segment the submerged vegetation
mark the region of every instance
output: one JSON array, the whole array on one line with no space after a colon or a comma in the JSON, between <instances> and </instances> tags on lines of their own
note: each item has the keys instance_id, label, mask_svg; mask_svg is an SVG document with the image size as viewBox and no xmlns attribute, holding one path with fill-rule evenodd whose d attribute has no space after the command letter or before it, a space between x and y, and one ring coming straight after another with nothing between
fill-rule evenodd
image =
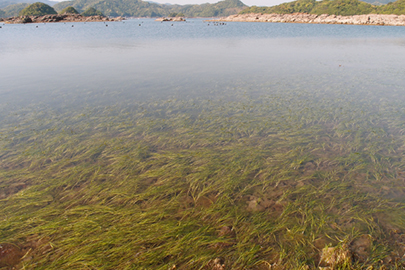
<instances>
[{"instance_id":1,"label":"submerged vegetation","mask_svg":"<svg viewBox=\"0 0 405 270\"><path fill-rule=\"evenodd\" d=\"M152 98L106 106L59 109L43 104L11 109L6 103L0 107L0 243L13 257L0 255L0 267L14 266L26 269L316 269L323 267L338 269L400 269L404 268L405 224L404 202L405 186L405 124L404 96L397 91L372 93L370 89L327 88L300 91L286 86L253 95L242 89L229 89L215 96Z\"/></svg>"}]
</instances>

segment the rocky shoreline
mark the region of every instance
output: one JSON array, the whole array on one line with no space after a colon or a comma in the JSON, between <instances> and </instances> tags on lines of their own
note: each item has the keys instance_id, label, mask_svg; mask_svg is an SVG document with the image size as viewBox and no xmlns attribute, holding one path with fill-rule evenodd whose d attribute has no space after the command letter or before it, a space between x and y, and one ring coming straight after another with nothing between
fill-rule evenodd
<instances>
[{"instance_id":1,"label":"rocky shoreline","mask_svg":"<svg viewBox=\"0 0 405 270\"><path fill-rule=\"evenodd\" d=\"M375 14L345 16L324 14L320 15L303 13L296 13L292 14L237 14L211 21L236 22L252 22L297 23L329 24L340 24L363 25L380 25L401 26L405 26L405 15L397 15Z\"/></svg>"},{"instance_id":2,"label":"rocky shoreline","mask_svg":"<svg viewBox=\"0 0 405 270\"><path fill-rule=\"evenodd\" d=\"M120 21L124 19L121 17L114 18L110 18L103 16L98 15L85 17L79 14L51 14L53 15L33 16L26 16L16 17L4 18L0 18L0 22L11 24L39 23L63 22L97 22L116 21Z\"/></svg>"}]
</instances>

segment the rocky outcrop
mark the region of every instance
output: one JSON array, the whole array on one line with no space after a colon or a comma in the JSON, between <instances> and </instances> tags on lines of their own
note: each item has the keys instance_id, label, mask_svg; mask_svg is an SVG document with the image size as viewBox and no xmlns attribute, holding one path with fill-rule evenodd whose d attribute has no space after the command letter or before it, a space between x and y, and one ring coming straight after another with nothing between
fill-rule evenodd
<instances>
[{"instance_id":1,"label":"rocky outcrop","mask_svg":"<svg viewBox=\"0 0 405 270\"><path fill-rule=\"evenodd\" d=\"M237 22L271 22L294 23L303 23L326 24L341 24L364 25L382 25L401 26L405 26L405 15L397 15L375 14L360 15L346 16L322 14L322 15L299 13L292 14L238 14L216 20L214 21Z\"/></svg>"},{"instance_id":2,"label":"rocky outcrop","mask_svg":"<svg viewBox=\"0 0 405 270\"><path fill-rule=\"evenodd\" d=\"M92 22L113 21L120 21L124 19L122 17L114 18L110 18L103 16L98 15L86 17L79 14L54 14L56 15L33 16L29 16L13 17L1 19L4 23L14 24L37 23L63 22Z\"/></svg>"},{"instance_id":3,"label":"rocky outcrop","mask_svg":"<svg viewBox=\"0 0 405 270\"><path fill-rule=\"evenodd\" d=\"M163 18L159 18L154 21L174 21L172 22L179 21L187 21L184 18L180 17L172 17L166 18L168 17L161 17Z\"/></svg>"}]
</instances>

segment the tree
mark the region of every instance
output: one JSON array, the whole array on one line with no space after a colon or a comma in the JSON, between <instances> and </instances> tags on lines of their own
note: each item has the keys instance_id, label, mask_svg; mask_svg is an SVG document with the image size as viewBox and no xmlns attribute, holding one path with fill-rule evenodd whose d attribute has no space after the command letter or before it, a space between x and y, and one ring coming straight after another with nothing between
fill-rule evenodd
<instances>
[{"instance_id":1,"label":"tree","mask_svg":"<svg viewBox=\"0 0 405 270\"><path fill-rule=\"evenodd\" d=\"M36 2L36 3L30 5L25 8L19 12L19 16L39 16L51 14L57 14L57 12L50 6L40 2Z\"/></svg>"},{"instance_id":2,"label":"tree","mask_svg":"<svg viewBox=\"0 0 405 270\"><path fill-rule=\"evenodd\" d=\"M79 13L74 7L70 6L68 7L67 7L60 11L59 14L66 14L64 13L73 14L79 14Z\"/></svg>"}]
</instances>

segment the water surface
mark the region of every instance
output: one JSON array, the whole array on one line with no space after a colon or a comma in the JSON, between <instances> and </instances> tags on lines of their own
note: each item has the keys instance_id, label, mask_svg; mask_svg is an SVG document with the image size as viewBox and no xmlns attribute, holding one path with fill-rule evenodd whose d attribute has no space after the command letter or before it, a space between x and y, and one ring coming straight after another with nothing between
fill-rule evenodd
<instances>
[{"instance_id":1,"label":"water surface","mask_svg":"<svg viewBox=\"0 0 405 270\"><path fill-rule=\"evenodd\" d=\"M405 69L405 27L253 23L229 23L220 26L197 18L177 23L160 23L147 18L122 22L2 25L0 32L0 242L13 259L0 255L0 266L32 269L218 269L220 263L229 269L318 269L325 266L346 269L404 269L405 221L404 207L405 185ZM325 256L329 252L339 259L332 264Z\"/></svg>"}]
</instances>

